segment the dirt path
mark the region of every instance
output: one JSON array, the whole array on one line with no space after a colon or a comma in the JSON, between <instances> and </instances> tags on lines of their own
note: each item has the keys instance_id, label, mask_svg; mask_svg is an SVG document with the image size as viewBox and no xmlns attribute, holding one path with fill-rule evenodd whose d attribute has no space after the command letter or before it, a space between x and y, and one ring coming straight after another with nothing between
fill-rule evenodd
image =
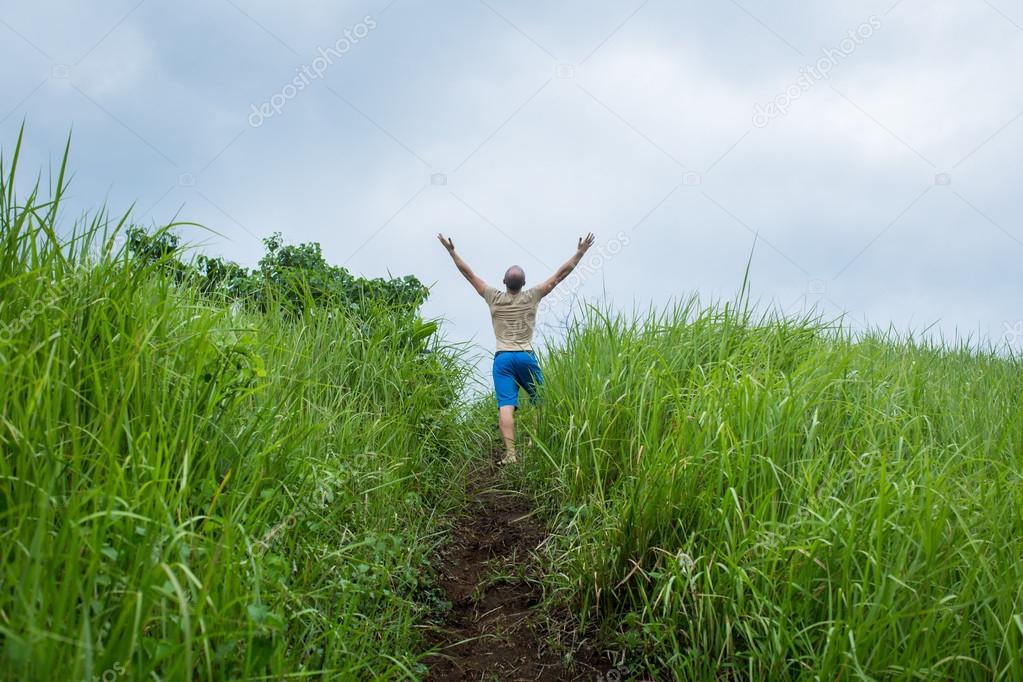
<instances>
[{"instance_id":1,"label":"dirt path","mask_svg":"<svg viewBox=\"0 0 1023 682\"><path fill-rule=\"evenodd\" d=\"M440 653L427 659L430 670L427 680L434 682L461 680L537 680L548 681L600 679L612 666L603 663L593 651L581 651L568 663L548 645L542 617L535 609L542 596L536 577L536 565L531 555L547 536L543 527L532 515L528 498L505 485L501 470L492 463L481 468L469 488L470 501L466 514L457 521L451 540L443 550L437 564L440 583L452 605L452 613L445 627L436 634L433 643Z\"/></svg>"}]
</instances>

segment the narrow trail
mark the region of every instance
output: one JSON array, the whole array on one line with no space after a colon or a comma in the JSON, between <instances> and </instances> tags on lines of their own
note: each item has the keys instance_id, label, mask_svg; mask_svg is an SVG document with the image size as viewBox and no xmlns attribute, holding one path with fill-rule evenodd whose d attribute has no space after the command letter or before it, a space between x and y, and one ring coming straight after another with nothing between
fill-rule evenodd
<instances>
[{"instance_id":1,"label":"narrow trail","mask_svg":"<svg viewBox=\"0 0 1023 682\"><path fill-rule=\"evenodd\" d=\"M532 510L527 496L508 488L498 466L491 462L481 467L470 482L468 510L456 522L450 540L442 550L437 563L439 582L453 608L448 621L436 634L432 643L439 652L426 660L430 670L427 680L437 682L469 680L534 681L599 680L612 666L602 662L592 650L578 651L573 660L567 661L549 645L543 618L536 608L543 596L536 579L537 568L532 554L547 537L544 528L531 514Z\"/></svg>"}]
</instances>

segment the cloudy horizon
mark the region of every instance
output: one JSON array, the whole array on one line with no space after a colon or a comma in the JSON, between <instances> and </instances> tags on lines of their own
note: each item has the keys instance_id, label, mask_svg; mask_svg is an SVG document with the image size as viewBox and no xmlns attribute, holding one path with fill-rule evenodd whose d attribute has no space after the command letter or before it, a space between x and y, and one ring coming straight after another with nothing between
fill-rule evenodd
<instances>
[{"instance_id":1,"label":"cloudy horizon","mask_svg":"<svg viewBox=\"0 0 1023 682\"><path fill-rule=\"evenodd\" d=\"M131 0L84 7L52 2L2 6L0 28L7 57L0 66L5 96L0 106L0 147L9 154L23 120L26 126L22 186L55 165L71 130L73 183L67 218L105 203L114 214L135 203L135 221L157 226L177 217L209 228L182 227L181 236L250 267L262 253L260 239L278 231L290 242L320 241L326 259L367 277L414 274L433 289L424 314L448 319L447 337L492 347L487 308L458 274L434 236L442 231L483 278L497 285L506 266L520 263L535 284L570 256L580 234L596 232L595 258L547 311L553 324L578 300L603 300L626 311L689 296L730 298L739 289L750 253L752 297L793 315L813 309L855 325L979 337L1023 347L1020 203L1023 83L1014 75L1023 51L1023 9L988 0L896 0L804 6L794 1L663 2L520 4L497 0L437 4L416 0L281 5L239 0L170 4Z\"/></svg>"}]
</instances>

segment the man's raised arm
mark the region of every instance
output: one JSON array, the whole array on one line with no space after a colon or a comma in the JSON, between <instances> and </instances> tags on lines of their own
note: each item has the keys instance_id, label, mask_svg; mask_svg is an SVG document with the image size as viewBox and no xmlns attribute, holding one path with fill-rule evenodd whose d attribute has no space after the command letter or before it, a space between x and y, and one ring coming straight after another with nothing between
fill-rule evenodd
<instances>
[{"instance_id":1,"label":"man's raised arm","mask_svg":"<svg viewBox=\"0 0 1023 682\"><path fill-rule=\"evenodd\" d=\"M438 239L447 250L459 271L470 283L479 295L483 296L487 285L480 277L476 275L464 260L455 252L455 248L453 242L450 238L445 239L442 234L438 234Z\"/></svg>"},{"instance_id":2,"label":"man's raised arm","mask_svg":"<svg viewBox=\"0 0 1023 682\"><path fill-rule=\"evenodd\" d=\"M578 264L588 249L593 245L595 238L592 233L588 233L586 236L579 239L576 253L558 269L555 273L538 287L542 296L546 296L562 281L566 278Z\"/></svg>"}]
</instances>

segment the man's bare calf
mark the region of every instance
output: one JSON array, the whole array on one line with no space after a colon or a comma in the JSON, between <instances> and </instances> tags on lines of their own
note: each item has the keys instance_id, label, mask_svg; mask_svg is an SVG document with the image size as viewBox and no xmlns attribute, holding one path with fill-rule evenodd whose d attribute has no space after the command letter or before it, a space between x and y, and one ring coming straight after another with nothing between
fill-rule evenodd
<instances>
[{"instance_id":1,"label":"man's bare calf","mask_svg":"<svg viewBox=\"0 0 1023 682\"><path fill-rule=\"evenodd\" d=\"M515 433L514 418L515 406L503 406L499 408L499 425L503 438L505 446L505 455L500 463L514 463L517 459L517 453L515 441Z\"/></svg>"}]
</instances>

